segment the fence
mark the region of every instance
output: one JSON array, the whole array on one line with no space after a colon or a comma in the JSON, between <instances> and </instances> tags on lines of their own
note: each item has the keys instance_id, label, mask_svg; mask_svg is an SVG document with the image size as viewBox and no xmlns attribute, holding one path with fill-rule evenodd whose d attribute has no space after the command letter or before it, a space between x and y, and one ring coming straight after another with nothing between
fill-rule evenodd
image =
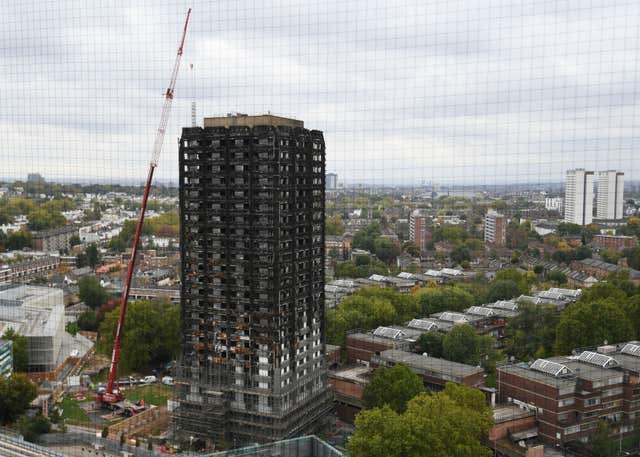
<instances>
[{"instance_id":1,"label":"fence","mask_svg":"<svg viewBox=\"0 0 640 457\"><path fill-rule=\"evenodd\" d=\"M209 457L342 457L343 454L314 435L303 437L280 441L268 444L248 447L218 453L210 454Z\"/></svg>"},{"instance_id":2,"label":"fence","mask_svg":"<svg viewBox=\"0 0 640 457\"><path fill-rule=\"evenodd\" d=\"M71 432L61 434L52 434L42 435L40 439L41 443L48 446L60 445L61 446L85 446L93 448L99 447L111 453L118 454L126 452L135 457L154 457L163 456L164 454L146 449L141 447L136 447L110 440L89 433ZM67 457L62 454L49 454L56 457Z\"/></svg>"}]
</instances>

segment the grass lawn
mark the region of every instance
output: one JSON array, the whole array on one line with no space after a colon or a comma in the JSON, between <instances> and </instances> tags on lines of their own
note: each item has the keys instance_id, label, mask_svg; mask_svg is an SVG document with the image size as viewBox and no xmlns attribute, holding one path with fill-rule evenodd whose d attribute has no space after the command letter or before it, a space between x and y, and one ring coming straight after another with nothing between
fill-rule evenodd
<instances>
[{"instance_id":1,"label":"grass lawn","mask_svg":"<svg viewBox=\"0 0 640 457\"><path fill-rule=\"evenodd\" d=\"M90 419L86 412L79 406L79 402L73 399L68 397L64 397L60 405L61 408L63 409L62 418L66 418L78 420L83 421L90 421Z\"/></svg>"},{"instance_id":2,"label":"grass lawn","mask_svg":"<svg viewBox=\"0 0 640 457\"><path fill-rule=\"evenodd\" d=\"M165 406L167 403L167 399L171 392L171 388L163 385L149 385L145 386L140 386L124 389L124 395L127 400L135 402L142 398L144 399L145 403L158 406Z\"/></svg>"}]
</instances>

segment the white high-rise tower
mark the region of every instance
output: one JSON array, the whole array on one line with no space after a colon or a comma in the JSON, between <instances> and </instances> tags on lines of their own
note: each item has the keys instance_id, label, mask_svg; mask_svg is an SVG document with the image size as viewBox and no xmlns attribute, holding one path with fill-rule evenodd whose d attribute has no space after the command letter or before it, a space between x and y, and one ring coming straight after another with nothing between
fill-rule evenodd
<instances>
[{"instance_id":1,"label":"white high-rise tower","mask_svg":"<svg viewBox=\"0 0 640 457\"><path fill-rule=\"evenodd\" d=\"M594 172L581 169L575 169L566 171L565 196L565 222L581 225L587 225L592 223L593 217L594 179Z\"/></svg>"},{"instance_id":2,"label":"white high-rise tower","mask_svg":"<svg viewBox=\"0 0 640 457\"><path fill-rule=\"evenodd\" d=\"M598 186L596 214L598 219L603 219L614 220L623 218L624 173L613 170L604 171L598 172Z\"/></svg>"}]
</instances>

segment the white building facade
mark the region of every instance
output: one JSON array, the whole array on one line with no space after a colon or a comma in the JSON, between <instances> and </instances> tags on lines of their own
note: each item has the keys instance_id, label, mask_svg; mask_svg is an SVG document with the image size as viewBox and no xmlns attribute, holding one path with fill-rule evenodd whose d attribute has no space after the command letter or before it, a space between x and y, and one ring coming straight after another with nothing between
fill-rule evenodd
<instances>
[{"instance_id":1,"label":"white building facade","mask_svg":"<svg viewBox=\"0 0 640 457\"><path fill-rule=\"evenodd\" d=\"M599 219L613 220L622 219L624 216L623 210L624 194L624 173L613 170L604 171L598 172L598 189L597 198L596 217Z\"/></svg>"},{"instance_id":2,"label":"white building facade","mask_svg":"<svg viewBox=\"0 0 640 457\"><path fill-rule=\"evenodd\" d=\"M565 222L581 225L588 225L592 223L593 218L594 180L594 172L581 169L575 169L566 171L565 194L564 202L565 206Z\"/></svg>"},{"instance_id":3,"label":"white building facade","mask_svg":"<svg viewBox=\"0 0 640 457\"><path fill-rule=\"evenodd\" d=\"M551 211L557 211L561 213L563 209L563 198L561 197L546 197L545 200L545 209Z\"/></svg>"}]
</instances>

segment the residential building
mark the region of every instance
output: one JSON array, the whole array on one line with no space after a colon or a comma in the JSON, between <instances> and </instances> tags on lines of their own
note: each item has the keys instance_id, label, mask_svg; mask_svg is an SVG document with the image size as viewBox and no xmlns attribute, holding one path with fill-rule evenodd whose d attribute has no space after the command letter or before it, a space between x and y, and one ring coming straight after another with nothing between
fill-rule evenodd
<instances>
[{"instance_id":1,"label":"residential building","mask_svg":"<svg viewBox=\"0 0 640 457\"><path fill-rule=\"evenodd\" d=\"M535 434L547 445L562 446L575 441L588 441L596 432L599 421L604 420L609 424L612 438L617 439L631 434L637 426L637 421L640 417L640 391L637 387L637 381L640 374L640 344L636 342L602 346L592 350L579 351L577 355L539 359L530 364L520 363L497 367L497 387L502 400L536 412L538 425Z\"/></svg>"},{"instance_id":2,"label":"residential building","mask_svg":"<svg viewBox=\"0 0 640 457\"><path fill-rule=\"evenodd\" d=\"M442 390L445 386L447 382L453 382L459 384L464 384L471 387L482 387L485 383L484 377L485 373L481 367L473 366L442 359L400 350L390 349L381 352L373 356L371 362L372 367L391 367L398 364L403 364L421 376L426 386L431 390Z\"/></svg>"},{"instance_id":3,"label":"residential building","mask_svg":"<svg viewBox=\"0 0 640 457\"><path fill-rule=\"evenodd\" d=\"M183 437L193 437L209 442L223 440L239 443L271 442L312 432L327 415L331 405L326 383L326 366L324 340L324 240L325 146L322 132L305 129L302 121L271 116L236 116L204 119L204 127L183 128L180 144L181 277L182 349L176 380L178 403L172 414L177 428Z\"/></svg>"},{"instance_id":4,"label":"residential building","mask_svg":"<svg viewBox=\"0 0 640 457\"><path fill-rule=\"evenodd\" d=\"M627 270L629 274L629 280L635 284L640 284L640 271L622 267L618 265L591 258L571 262L571 266L572 270L582 272L604 281L612 273L616 273Z\"/></svg>"},{"instance_id":5,"label":"residential building","mask_svg":"<svg viewBox=\"0 0 640 457\"><path fill-rule=\"evenodd\" d=\"M350 238L346 238L342 236L336 236L327 235L325 238L325 256L337 260L345 260L349 258L350 251L351 247L351 242Z\"/></svg>"},{"instance_id":6,"label":"residential building","mask_svg":"<svg viewBox=\"0 0 640 457\"><path fill-rule=\"evenodd\" d=\"M0 339L0 377L9 378L13 373L13 358L12 341Z\"/></svg>"},{"instance_id":7,"label":"residential building","mask_svg":"<svg viewBox=\"0 0 640 457\"><path fill-rule=\"evenodd\" d=\"M508 220L504 215L500 214L493 210L489 210L485 216L484 231L484 239L486 243L498 246L504 246L506 243L506 237Z\"/></svg>"},{"instance_id":8,"label":"residential building","mask_svg":"<svg viewBox=\"0 0 640 457\"><path fill-rule=\"evenodd\" d=\"M48 252L56 252L68 250L71 247L70 242L72 236L80 234L78 228L71 225L66 225L61 227L60 227L33 233L32 241L33 245L33 249Z\"/></svg>"},{"instance_id":9,"label":"residential building","mask_svg":"<svg viewBox=\"0 0 640 457\"><path fill-rule=\"evenodd\" d=\"M12 283L23 282L41 276L45 276L54 271L60 264L60 257L46 256L29 259L14 263L0 269L0 284L7 283Z\"/></svg>"},{"instance_id":10,"label":"residential building","mask_svg":"<svg viewBox=\"0 0 640 457\"><path fill-rule=\"evenodd\" d=\"M400 363L405 365L420 376L423 380L425 387L433 391L439 391L443 389L448 381L480 388L484 387L485 372L482 368L449 361L396 349L389 349L373 353L371 357L370 363L363 363L329 372L329 383L334 394L336 410L340 419L352 424L356 415L364 406L363 397L365 388L371 379L375 369L379 367L391 367Z\"/></svg>"},{"instance_id":11,"label":"residential building","mask_svg":"<svg viewBox=\"0 0 640 457\"><path fill-rule=\"evenodd\" d=\"M425 215L421 214L419 210L414 210L409 217L409 239L414 242L421 251L427 250L427 244L432 241L432 235L429 229L429 218Z\"/></svg>"},{"instance_id":12,"label":"residential building","mask_svg":"<svg viewBox=\"0 0 640 457\"><path fill-rule=\"evenodd\" d=\"M336 190L338 186L337 184L338 176L336 173L327 173L326 176L326 189L329 190Z\"/></svg>"},{"instance_id":13,"label":"residential building","mask_svg":"<svg viewBox=\"0 0 640 457\"><path fill-rule=\"evenodd\" d=\"M565 208L565 222L581 225L587 225L592 223L593 219L593 210L594 172L581 169L575 169L566 171L565 194L564 202Z\"/></svg>"},{"instance_id":14,"label":"residential building","mask_svg":"<svg viewBox=\"0 0 640 457\"><path fill-rule=\"evenodd\" d=\"M599 249L609 249L619 251L629 248L635 247L637 243L636 237L632 236L611 235L599 234L593 236L593 246Z\"/></svg>"},{"instance_id":15,"label":"residential building","mask_svg":"<svg viewBox=\"0 0 640 457\"><path fill-rule=\"evenodd\" d=\"M394 330L385 333L380 330L377 334L371 333L355 333L347 335L346 341L347 359L348 363L356 363L368 365L375 354L390 349L411 350L413 342L404 339L402 331Z\"/></svg>"},{"instance_id":16,"label":"residential building","mask_svg":"<svg viewBox=\"0 0 640 457\"><path fill-rule=\"evenodd\" d=\"M357 414L364 408L363 396L364 390L374 372L369 366L361 365L356 365L334 371L330 371L328 377L328 383L334 395L335 409L337 414L340 419L348 423L353 423Z\"/></svg>"},{"instance_id":17,"label":"residential building","mask_svg":"<svg viewBox=\"0 0 640 457\"><path fill-rule=\"evenodd\" d=\"M557 211L562 214L564 198L560 197L546 197L545 200L545 209L551 211Z\"/></svg>"},{"instance_id":18,"label":"residential building","mask_svg":"<svg viewBox=\"0 0 640 457\"><path fill-rule=\"evenodd\" d=\"M4 334L10 327L17 333L27 338L29 357L28 372L48 372L53 371L63 362L66 357L61 351L65 330L65 322L63 298L63 291L59 289L26 285L5 285L0 287L0 334Z\"/></svg>"},{"instance_id":19,"label":"residential building","mask_svg":"<svg viewBox=\"0 0 640 457\"><path fill-rule=\"evenodd\" d=\"M624 173L613 170L604 171L598 172L598 187L597 198L596 215L597 219L612 220L622 219L624 216L623 210L624 204Z\"/></svg>"}]
</instances>

